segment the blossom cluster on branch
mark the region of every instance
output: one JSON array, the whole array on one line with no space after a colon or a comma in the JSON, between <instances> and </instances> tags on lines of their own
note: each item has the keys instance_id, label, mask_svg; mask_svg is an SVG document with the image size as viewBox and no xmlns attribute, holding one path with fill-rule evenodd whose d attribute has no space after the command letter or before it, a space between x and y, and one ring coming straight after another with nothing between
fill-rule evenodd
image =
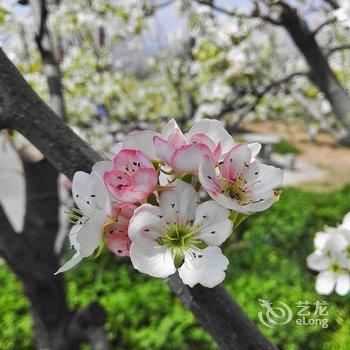
<instances>
[{"instance_id":1,"label":"blossom cluster on branch","mask_svg":"<svg viewBox=\"0 0 350 350\"><path fill-rule=\"evenodd\" d=\"M278 197L277 187L282 183L283 173L281 169L260 163L255 158L262 147L258 144L235 143L220 121L205 119L196 124L184 135L174 120L170 120L161 133L148 130L131 133L113 148L115 159L98 162L94 165L90 174L78 171L73 178L72 193L77 207L68 210L73 225L69 235L72 246L77 252L58 272L63 272L74 266L84 258L99 255L105 243L109 249L118 256L130 256L134 268L143 273L164 279L177 271L183 282L192 287L198 283L206 287L212 288L223 281L229 262L220 249L220 245L227 240L239 223L250 214L268 209Z\"/></svg>"},{"instance_id":2,"label":"blossom cluster on branch","mask_svg":"<svg viewBox=\"0 0 350 350\"><path fill-rule=\"evenodd\" d=\"M327 227L324 232L318 232L314 238L315 251L307 257L307 264L310 269L319 272L316 279L316 284L315 286L317 293L325 295L331 294L334 290L339 295L347 295L350 291L350 212L344 218L342 224L335 228Z\"/></svg>"}]
</instances>

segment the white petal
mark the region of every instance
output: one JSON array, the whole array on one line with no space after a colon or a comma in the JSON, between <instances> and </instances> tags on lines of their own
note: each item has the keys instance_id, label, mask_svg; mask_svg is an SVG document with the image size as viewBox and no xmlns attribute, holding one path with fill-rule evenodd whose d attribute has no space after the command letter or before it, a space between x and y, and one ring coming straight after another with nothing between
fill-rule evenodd
<instances>
[{"instance_id":1,"label":"white petal","mask_svg":"<svg viewBox=\"0 0 350 350\"><path fill-rule=\"evenodd\" d=\"M317 249L323 249L328 239L330 239L330 233L328 232L317 232L314 239L314 244Z\"/></svg>"},{"instance_id":2,"label":"white petal","mask_svg":"<svg viewBox=\"0 0 350 350\"><path fill-rule=\"evenodd\" d=\"M220 187L215 169L215 166L212 160L208 156L204 156L200 165L198 171L199 180L202 186L207 190L209 190L215 192L220 192Z\"/></svg>"},{"instance_id":3,"label":"white petal","mask_svg":"<svg viewBox=\"0 0 350 350\"><path fill-rule=\"evenodd\" d=\"M91 255L99 245L101 241L102 233L101 233L104 223L106 219L106 214L102 211L95 211L84 224L77 234L77 241L79 244L79 252L83 257L87 257Z\"/></svg>"},{"instance_id":4,"label":"white petal","mask_svg":"<svg viewBox=\"0 0 350 350\"><path fill-rule=\"evenodd\" d=\"M128 231L129 239L134 240L140 237L158 238L164 230L166 225L162 218L163 216L161 211L159 207L148 204L144 204L135 210L134 215L130 221Z\"/></svg>"},{"instance_id":5,"label":"white petal","mask_svg":"<svg viewBox=\"0 0 350 350\"><path fill-rule=\"evenodd\" d=\"M196 216L193 226L200 225L202 226L196 236L201 239L205 241L208 245L220 245L229 237L232 232L232 221L228 219L230 212L213 201L210 201L200 204L196 211Z\"/></svg>"},{"instance_id":6,"label":"white petal","mask_svg":"<svg viewBox=\"0 0 350 350\"><path fill-rule=\"evenodd\" d=\"M164 215L164 221L171 223L176 223L182 225L187 224L190 220L194 220L195 216L195 212L197 207L199 203L199 198L198 194L195 190L191 185L180 180L176 180L173 186L168 190L161 193L160 198L160 206L161 210Z\"/></svg>"},{"instance_id":7,"label":"white petal","mask_svg":"<svg viewBox=\"0 0 350 350\"><path fill-rule=\"evenodd\" d=\"M208 191L208 193L212 198L213 200L223 207L232 210L240 212L246 214L250 212L244 208L247 206L243 206L237 203L237 201L236 201L231 198L220 193L215 193L211 191Z\"/></svg>"},{"instance_id":8,"label":"white petal","mask_svg":"<svg viewBox=\"0 0 350 350\"><path fill-rule=\"evenodd\" d=\"M98 209L106 211L107 214L110 209L110 203L109 194L102 180L97 173L93 172L90 174L80 171L79 171L74 174L72 185L72 193L75 201L80 210L89 216L91 212Z\"/></svg>"},{"instance_id":9,"label":"white petal","mask_svg":"<svg viewBox=\"0 0 350 350\"><path fill-rule=\"evenodd\" d=\"M55 274L61 273L66 271L77 265L83 258L77 251L75 254L68 262L58 269L58 270Z\"/></svg>"},{"instance_id":10,"label":"white petal","mask_svg":"<svg viewBox=\"0 0 350 350\"><path fill-rule=\"evenodd\" d=\"M227 219L221 222L217 222L207 226L201 228L199 232L195 236L201 239L209 245L218 246L220 245L231 235L233 226L232 221Z\"/></svg>"},{"instance_id":11,"label":"white petal","mask_svg":"<svg viewBox=\"0 0 350 350\"><path fill-rule=\"evenodd\" d=\"M260 212L265 210L269 208L275 201L274 193L272 190L268 192L263 194L259 194L258 197L254 198L253 196L252 201L256 200L258 202L248 204L241 207L242 213L249 213Z\"/></svg>"},{"instance_id":12,"label":"white petal","mask_svg":"<svg viewBox=\"0 0 350 350\"><path fill-rule=\"evenodd\" d=\"M222 122L215 120L208 119L204 119L194 124L186 136L189 140L194 134L203 134L209 137L216 145L221 142L222 146L222 153L226 153L234 146L234 141L232 137L225 129Z\"/></svg>"},{"instance_id":13,"label":"white petal","mask_svg":"<svg viewBox=\"0 0 350 350\"><path fill-rule=\"evenodd\" d=\"M118 143L114 145L111 149L112 153L116 154L123 149L123 142L118 142Z\"/></svg>"},{"instance_id":14,"label":"white petal","mask_svg":"<svg viewBox=\"0 0 350 350\"><path fill-rule=\"evenodd\" d=\"M314 252L307 257L307 266L311 269L316 271L320 271L325 270L329 267L330 263L330 259L321 251L318 250Z\"/></svg>"},{"instance_id":15,"label":"white petal","mask_svg":"<svg viewBox=\"0 0 350 350\"><path fill-rule=\"evenodd\" d=\"M336 286L335 290L337 294L343 296L349 293L350 289L350 277L349 273L345 272L338 275L336 281Z\"/></svg>"},{"instance_id":16,"label":"white petal","mask_svg":"<svg viewBox=\"0 0 350 350\"><path fill-rule=\"evenodd\" d=\"M172 148L169 143L161 138L157 136L156 135L153 139L154 146L156 151L156 154L158 158L164 161L168 164L170 164L171 157L174 152L173 146Z\"/></svg>"},{"instance_id":17,"label":"white petal","mask_svg":"<svg viewBox=\"0 0 350 350\"><path fill-rule=\"evenodd\" d=\"M223 177L227 179L232 180L236 178L237 174L242 172L245 166L251 163L251 151L246 144L237 144L229 151L225 157L222 165L220 171Z\"/></svg>"},{"instance_id":18,"label":"white petal","mask_svg":"<svg viewBox=\"0 0 350 350\"><path fill-rule=\"evenodd\" d=\"M215 201L211 200L199 205L196 211L195 217L194 226L198 225L202 225L204 227L209 225L227 220L230 214L229 210L226 209L219 205Z\"/></svg>"},{"instance_id":19,"label":"white petal","mask_svg":"<svg viewBox=\"0 0 350 350\"><path fill-rule=\"evenodd\" d=\"M103 178L104 172L112 170L113 166L113 162L108 160L104 160L106 161L101 161L96 163L92 168L92 171L98 174L103 181Z\"/></svg>"},{"instance_id":20,"label":"white petal","mask_svg":"<svg viewBox=\"0 0 350 350\"><path fill-rule=\"evenodd\" d=\"M323 295L329 295L334 289L335 282L335 278L332 272L328 271L323 271L318 274L318 275L316 279L316 284L315 288L317 293Z\"/></svg>"},{"instance_id":21,"label":"white petal","mask_svg":"<svg viewBox=\"0 0 350 350\"><path fill-rule=\"evenodd\" d=\"M172 154L169 165L177 172L182 173L197 173L200 164L204 156L213 156L208 146L201 144L192 144L188 145L182 147L178 149Z\"/></svg>"},{"instance_id":22,"label":"white petal","mask_svg":"<svg viewBox=\"0 0 350 350\"><path fill-rule=\"evenodd\" d=\"M251 149L252 155L252 160L253 162L260 151L262 147L260 143L254 142L255 143L250 143L246 145Z\"/></svg>"},{"instance_id":23,"label":"white petal","mask_svg":"<svg viewBox=\"0 0 350 350\"><path fill-rule=\"evenodd\" d=\"M220 248L216 247L208 247L204 249L196 251L195 256L191 253L187 253L183 264L178 271L180 277L184 283L192 287L198 283L208 288L212 288L221 283L225 277L225 270L227 269L229 262L227 258L222 253Z\"/></svg>"},{"instance_id":24,"label":"white petal","mask_svg":"<svg viewBox=\"0 0 350 350\"><path fill-rule=\"evenodd\" d=\"M251 191L256 195L260 194L261 193L265 193L270 190L274 189L279 186L282 182L284 177L283 172L281 169L276 167L263 164L260 164L259 169L259 175L258 179L260 182L255 185L251 187Z\"/></svg>"},{"instance_id":25,"label":"white petal","mask_svg":"<svg viewBox=\"0 0 350 350\"><path fill-rule=\"evenodd\" d=\"M173 119L171 119L166 125L163 130L161 134L161 137L166 140L167 140L173 130L178 129L180 129L179 128L175 120Z\"/></svg>"},{"instance_id":26,"label":"white petal","mask_svg":"<svg viewBox=\"0 0 350 350\"><path fill-rule=\"evenodd\" d=\"M162 172L159 172L159 184L162 186L170 185L169 184L172 180L172 175L167 175ZM170 168L165 166L161 168L166 171L168 171L172 169Z\"/></svg>"},{"instance_id":27,"label":"white petal","mask_svg":"<svg viewBox=\"0 0 350 350\"><path fill-rule=\"evenodd\" d=\"M156 158L156 154L155 149L153 143L153 137L160 134L153 131L147 130L139 131L131 133L123 140L122 145L122 149L129 149L142 151L146 155L151 159Z\"/></svg>"},{"instance_id":28,"label":"white petal","mask_svg":"<svg viewBox=\"0 0 350 350\"><path fill-rule=\"evenodd\" d=\"M81 229L84 226L81 224L76 224L75 226L74 224L70 230L68 237L70 242L70 246L72 247L72 245L77 252L79 249L79 244L77 241L77 234Z\"/></svg>"},{"instance_id":29,"label":"white petal","mask_svg":"<svg viewBox=\"0 0 350 350\"><path fill-rule=\"evenodd\" d=\"M350 230L350 212L346 214L343 219L342 226L344 228L348 230Z\"/></svg>"},{"instance_id":30,"label":"white petal","mask_svg":"<svg viewBox=\"0 0 350 350\"><path fill-rule=\"evenodd\" d=\"M141 272L149 275L154 277L165 278L175 273L176 269L173 261L173 257L170 251L165 246L161 246L155 241L151 239L147 238L138 238L132 242L130 249L130 255L131 261L135 269Z\"/></svg>"}]
</instances>

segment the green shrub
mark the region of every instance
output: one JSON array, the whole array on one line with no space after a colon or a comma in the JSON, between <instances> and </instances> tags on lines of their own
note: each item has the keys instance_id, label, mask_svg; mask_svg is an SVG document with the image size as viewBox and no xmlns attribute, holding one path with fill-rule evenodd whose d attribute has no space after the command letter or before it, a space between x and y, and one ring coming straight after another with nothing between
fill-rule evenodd
<instances>
[{"instance_id":1,"label":"green shrub","mask_svg":"<svg viewBox=\"0 0 350 350\"><path fill-rule=\"evenodd\" d=\"M224 248L231 261L225 284L234 297L261 329L279 348L289 350L308 349L346 349L346 344L350 343L349 297L340 297L334 294L327 297L317 295L314 290L315 274L306 267L305 262L306 256L312 251L314 234L326 225L333 226L340 222L344 214L350 210L350 186L341 190L323 194L310 193L294 189L283 190L280 201L267 211L248 218L226 244ZM69 299L72 307L80 308L97 299L108 309L107 331L113 348L124 349L165 349L169 350L206 349L216 349L209 337L196 323L194 318L173 295L164 282L135 272L126 260L115 258L110 254L105 254L96 261L86 261L66 274ZM23 296L20 285L6 268L1 265L0 270L0 319L0 349L33 349L33 339L28 312L28 304ZM262 310L258 302L260 298L276 303L280 301L285 302L295 311L297 301L325 301L329 302L328 313L329 327L325 330L319 326L297 326L294 322L281 326L269 328L259 323L257 313Z\"/></svg>"},{"instance_id":2,"label":"green shrub","mask_svg":"<svg viewBox=\"0 0 350 350\"><path fill-rule=\"evenodd\" d=\"M288 154L288 153L291 154L299 155L301 152L302 151L298 148L294 146L289 142L285 140L283 140L274 145L273 150L276 153L283 155Z\"/></svg>"}]
</instances>

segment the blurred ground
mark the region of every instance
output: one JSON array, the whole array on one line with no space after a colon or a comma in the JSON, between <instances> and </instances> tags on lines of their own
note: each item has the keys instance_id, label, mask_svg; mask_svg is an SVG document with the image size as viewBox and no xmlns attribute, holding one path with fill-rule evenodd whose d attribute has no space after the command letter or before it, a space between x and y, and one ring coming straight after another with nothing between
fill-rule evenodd
<instances>
[{"instance_id":1,"label":"blurred ground","mask_svg":"<svg viewBox=\"0 0 350 350\"><path fill-rule=\"evenodd\" d=\"M245 128L249 132L271 133L278 135L283 139L288 141L300 150L301 154L297 156L296 165L304 168L302 174L297 176L297 187L317 191L325 191L332 189L339 188L350 181L350 149L344 147L338 146L330 136L320 132L313 143L309 140L306 125L294 125L273 121L271 122L251 123ZM300 176L305 179L299 179Z\"/></svg>"}]
</instances>

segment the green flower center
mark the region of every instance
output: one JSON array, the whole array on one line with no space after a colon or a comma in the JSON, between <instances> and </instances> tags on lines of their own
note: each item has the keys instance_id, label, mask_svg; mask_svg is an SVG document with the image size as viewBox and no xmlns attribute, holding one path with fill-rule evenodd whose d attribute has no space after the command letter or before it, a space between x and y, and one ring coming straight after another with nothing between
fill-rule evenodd
<instances>
[{"instance_id":1,"label":"green flower center","mask_svg":"<svg viewBox=\"0 0 350 350\"><path fill-rule=\"evenodd\" d=\"M330 266L330 270L335 273L340 272L341 270L341 268L338 264L334 263Z\"/></svg>"},{"instance_id":2,"label":"green flower center","mask_svg":"<svg viewBox=\"0 0 350 350\"><path fill-rule=\"evenodd\" d=\"M184 259L185 251L193 247L202 248L206 246L204 242L195 236L199 230L201 226L184 225L168 224L163 236L158 238L157 242L161 245L165 245L172 251L174 258L175 266L180 267Z\"/></svg>"},{"instance_id":3,"label":"green flower center","mask_svg":"<svg viewBox=\"0 0 350 350\"><path fill-rule=\"evenodd\" d=\"M241 175L238 175L236 179L233 183L226 182L223 186L223 193L227 196L231 198L241 204L244 204L246 201L246 194L243 188L244 184L244 181Z\"/></svg>"}]
</instances>

